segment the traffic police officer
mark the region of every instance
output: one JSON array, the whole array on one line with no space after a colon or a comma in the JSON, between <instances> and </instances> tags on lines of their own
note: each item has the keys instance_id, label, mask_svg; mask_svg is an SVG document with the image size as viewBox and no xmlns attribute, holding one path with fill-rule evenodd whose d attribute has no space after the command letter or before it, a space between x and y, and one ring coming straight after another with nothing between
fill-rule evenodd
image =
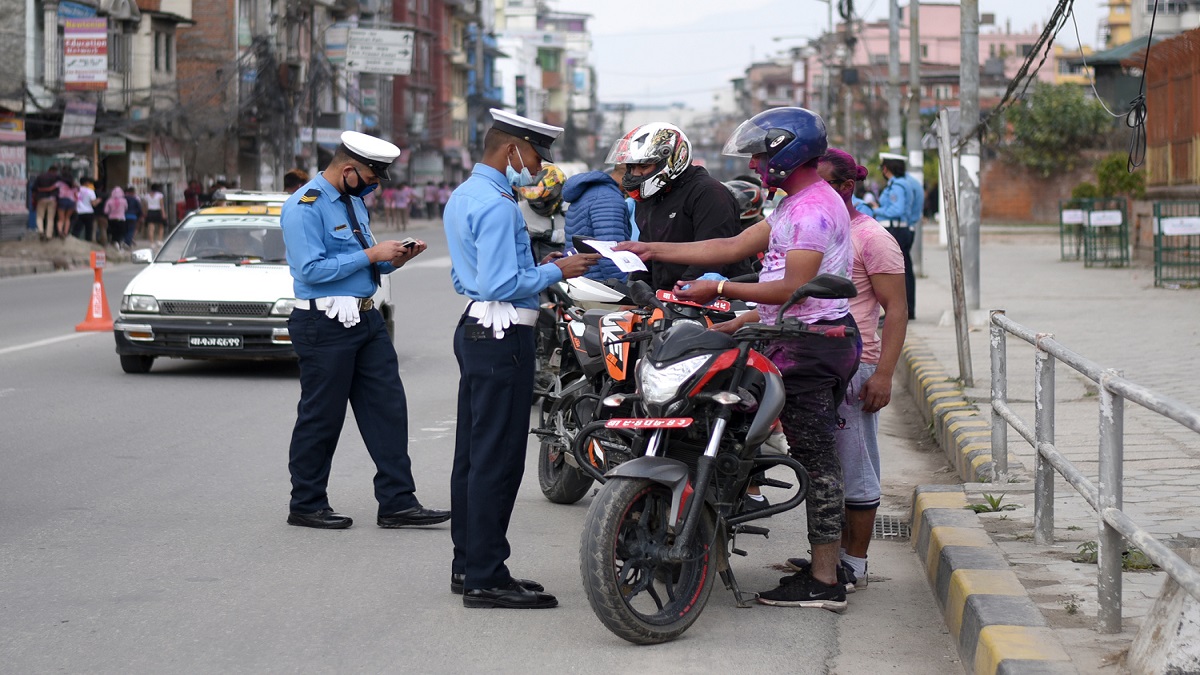
<instances>
[{"instance_id":1,"label":"traffic police officer","mask_svg":"<svg viewBox=\"0 0 1200 675\"><path fill-rule=\"evenodd\" d=\"M375 241L368 226L368 212L361 198L389 178L388 168L401 152L390 142L348 130L328 167L294 193L282 207L281 224L297 302L287 324L299 360L301 397L290 447L289 468L293 485L288 524L325 529L349 528L353 520L331 509L326 490L332 459L344 421L347 400L353 408L362 438L378 470L374 480L378 508L377 525L386 528L436 524L450 519L449 511L423 508L417 500L409 455L406 398L399 374L397 357L383 317L372 301L382 275L393 272L427 248L423 242Z\"/></svg>"},{"instance_id":2,"label":"traffic police officer","mask_svg":"<svg viewBox=\"0 0 1200 675\"><path fill-rule=\"evenodd\" d=\"M912 178L906 175L906 159L902 154L880 153L881 170L888 183L879 195L879 204L874 210L874 216L897 240L904 258L906 290L910 320L915 319L915 277L911 256L917 225L922 215L924 195L920 185Z\"/></svg>"},{"instance_id":3,"label":"traffic police officer","mask_svg":"<svg viewBox=\"0 0 1200 675\"><path fill-rule=\"evenodd\" d=\"M453 558L450 590L462 594L465 607L547 608L557 606L557 599L536 582L513 578L505 564L511 550L506 534L524 468L534 381L534 334L539 292L561 279L580 276L596 262L598 256L550 254L539 266L533 258L526 228L513 188L531 186L543 160L553 161L550 146L563 129L493 109L493 125L484 138L484 155L467 180L453 192L445 210L444 226L452 262L451 276L456 291L471 300L454 333L454 349L460 371L455 452L451 482Z\"/></svg>"}]
</instances>

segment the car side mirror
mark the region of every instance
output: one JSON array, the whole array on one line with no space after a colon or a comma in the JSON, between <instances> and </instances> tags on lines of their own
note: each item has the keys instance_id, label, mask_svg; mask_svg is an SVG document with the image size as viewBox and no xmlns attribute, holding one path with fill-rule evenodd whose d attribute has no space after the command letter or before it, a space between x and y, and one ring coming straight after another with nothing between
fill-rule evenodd
<instances>
[{"instance_id":1,"label":"car side mirror","mask_svg":"<svg viewBox=\"0 0 1200 675\"><path fill-rule=\"evenodd\" d=\"M131 257L133 263L138 264L151 264L153 257L153 253L151 249L145 248L147 249L139 249L132 252Z\"/></svg>"}]
</instances>

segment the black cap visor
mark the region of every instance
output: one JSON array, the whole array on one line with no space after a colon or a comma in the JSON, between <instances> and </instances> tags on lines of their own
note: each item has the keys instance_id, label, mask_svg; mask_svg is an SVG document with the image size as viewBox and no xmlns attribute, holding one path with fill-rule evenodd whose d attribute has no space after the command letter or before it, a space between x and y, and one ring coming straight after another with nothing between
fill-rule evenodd
<instances>
[{"instance_id":1,"label":"black cap visor","mask_svg":"<svg viewBox=\"0 0 1200 675\"><path fill-rule=\"evenodd\" d=\"M542 159L547 162L555 162L550 147L555 138L523 127L497 120L493 124L493 128L528 142Z\"/></svg>"},{"instance_id":2,"label":"black cap visor","mask_svg":"<svg viewBox=\"0 0 1200 675\"><path fill-rule=\"evenodd\" d=\"M392 162L385 163L380 161L368 159L356 152L350 149L343 144L341 147L349 157L363 164L372 170L377 177L382 181L390 181L390 175L388 170Z\"/></svg>"}]
</instances>

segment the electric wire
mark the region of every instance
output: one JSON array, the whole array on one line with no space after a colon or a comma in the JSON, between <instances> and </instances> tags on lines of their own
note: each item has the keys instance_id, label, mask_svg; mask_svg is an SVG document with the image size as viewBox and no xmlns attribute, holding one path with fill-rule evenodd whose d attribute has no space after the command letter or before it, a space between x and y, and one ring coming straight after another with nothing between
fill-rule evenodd
<instances>
[{"instance_id":1,"label":"electric wire","mask_svg":"<svg viewBox=\"0 0 1200 675\"><path fill-rule=\"evenodd\" d=\"M1145 125L1147 113L1145 97L1145 85L1146 75L1153 37L1153 33L1159 0L1155 0L1145 51L1144 65L1141 74L1138 96L1131 102L1130 109L1126 118L1126 125L1132 129L1132 133L1127 164L1127 170L1130 174L1144 163L1146 150L1146 136Z\"/></svg>"}]
</instances>

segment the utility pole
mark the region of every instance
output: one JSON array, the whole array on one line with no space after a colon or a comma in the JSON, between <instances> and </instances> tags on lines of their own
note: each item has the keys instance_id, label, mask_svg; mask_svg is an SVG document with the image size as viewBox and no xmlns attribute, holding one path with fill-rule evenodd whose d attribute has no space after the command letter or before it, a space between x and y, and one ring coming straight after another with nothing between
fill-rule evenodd
<instances>
[{"instance_id":1,"label":"utility pole","mask_svg":"<svg viewBox=\"0 0 1200 675\"><path fill-rule=\"evenodd\" d=\"M889 0L889 50L888 73L889 77L888 96L888 146L890 151L899 153L902 143L902 132L900 118L900 67L899 44L899 29L900 19L899 0Z\"/></svg>"},{"instance_id":2,"label":"utility pole","mask_svg":"<svg viewBox=\"0 0 1200 675\"><path fill-rule=\"evenodd\" d=\"M980 310L980 225L981 209L979 180L980 172L980 142L974 130L979 120L979 0L962 0L961 9L960 99L961 109L959 126L961 139L966 142L960 154L958 184L959 195L958 202L963 250L963 266L966 301L968 310Z\"/></svg>"},{"instance_id":3,"label":"utility pole","mask_svg":"<svg viewBox=\"0 0 1200 675\"><path fill-rule=\"evenodd\" d=\"M909 0L909 49L910 53L909 76L909 100L907 123L908 174L923 186L923 160L922 133L920 112L921 102L921 86L920 82L921 60L921 52L919 22L919 0ZM914 246L912 252L914 271L917 275L923 276L923 259L922 224L919 219L916 226Z\"/></svg>"}]
</instances>

